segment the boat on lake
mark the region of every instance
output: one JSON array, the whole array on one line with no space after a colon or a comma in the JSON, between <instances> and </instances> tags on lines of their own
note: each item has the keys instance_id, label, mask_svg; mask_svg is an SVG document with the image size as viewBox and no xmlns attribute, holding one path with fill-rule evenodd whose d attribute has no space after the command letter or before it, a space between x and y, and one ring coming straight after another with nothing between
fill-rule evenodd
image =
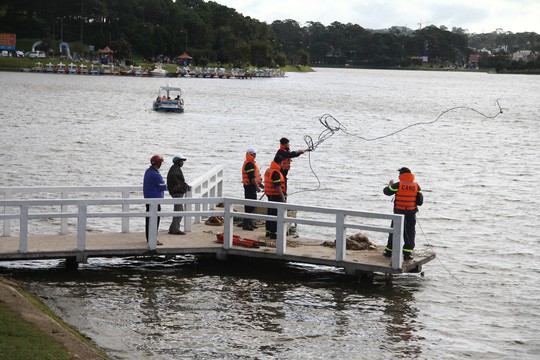
<instances>
[{"instance_id":1,"label":"boat on lake","mask_svg":"<svg viewBox=\"0 0 540 360\"><path fill-rule=\"evenodd\" d=\"M89 74L89 70L87 66L85 64L81 64L79 67L79 73L84 75L88 75Z\"/></svg>"},{"instance_id":2,"label":"boat on lake","mask_svg":"<svg viewBox=\"0 0 540 360\"><path fill-rule=\"evenodd\" d=\"M66 71L70 74L76 74L78 73L78 69L76 64L72 63L71 62L68 66L68 71Z\"/></svg>"},{"instance_id":3,"label":"boat on lake","mask_svg":"<svg viewBox=\"0 0 540 360\"><path fill-rule=\"evenodd\" d=\"M90 73L89 71L90 75L100 75L100 69L94 66L94 64L91 64Z\"/></svg>"},{"instance_id":4,"label":"boat on lake","mask_svg":"<svg viewBox=\"0 0 540 360\"><path fill-rule=\"evenodd\" d=\"M180 87L172 87L167 85L159 87L158 95L156 99L153 103L153 109L157 111L168 112L177 112L181 113L184 112L184 102L181 96L182 92Z\"/></svg>"},{"instance_id":5,"label":"boat on lake","mask_svg":"<svg viewBox=\"0 0 540 360\"><path fill-rule=\"evenodd\" d=\"M61 62L57 64L56 72L59 73L66 73L67 68L66 65Z\"/></svg>"},{"instance_id":6,"label":"boat on lake","mask_svg":"<svg viewBox=\"0 0 540 360\"><path fill-rule=\"evenodd\" d=\"M156 77L164 77L167 75L167 71L162 68L162 65L158 63L158 64L155 65L155 69L154 69L150 71L150 75Z\"/></svg>"},{"instance_id":7,"label":"boat on lake","mask_svg":"<svg viewBox=\"0 0 540 360\"><path fill-rule=\"evenodd\" d=\"M43 72L44 70L44 68L41 62L37 62L39 63L36 63L36 65L32 67L32 71L35 72Z\"/></svg>"}]
</instances>

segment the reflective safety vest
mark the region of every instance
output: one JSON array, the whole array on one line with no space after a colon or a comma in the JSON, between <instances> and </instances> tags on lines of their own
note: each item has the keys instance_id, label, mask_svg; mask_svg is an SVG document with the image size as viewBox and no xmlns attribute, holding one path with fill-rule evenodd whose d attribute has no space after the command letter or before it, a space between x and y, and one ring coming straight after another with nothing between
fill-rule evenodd
<instances>
[{"instance_id":1,"label":"reflective safety vest","mask_svg":"<svg viewBox=\"0 0 540 360\"><path fill-rule=\"evenodd\" d=\"M243 165L242 170L242 181L244 185L248 185L252 184L248 175L249 175L250 172L253 172L256 184L261 184L262 180L260 172L258 167L252 154L246 153L246 159ZM254 169L250 169L249 171L246 171L246 165L249 163L253 163L254 167Z\"/></svg>"},{"instance_id":2,"label":"reflective safety vest","mask_svg":"<svg viewBox=\"0 0 540 360\"><path fill-rule=\"evenodd\" d=\"M414 175L410 173L404 173L399 176L400 181L399 183L399 187L396 192L394 206L396 210L409 211L413 211L417 209L416 200L419 189L418 184L414 180ZM395 191L394 189L391 190Z\"/></svg>"},{"instance_id":3,"label":"reflective safety vest","mask_svg":"<svg viewBox=\"0 0 540 360\"><path fill-rule=\"evenodd\" d=\"M284 170L290 170L291 164L291 159L289 158L284 158L281 164L281 169ZM280 150L283 150L287 152L291 152L289 150L288 151L282 143L280 146ZM275 154L277 155L280 153L278 152Z\"/></svg>"},{"instance_id":4,"label":"reflective safety vest","mask_svg":"<svg viewBox=\"0 0 540 360\"><path fill-rule=\"evenodd\" d=\"M285 179L283 175L280 170L280 165L275 162L271 162L270 167L266 171L264 177L264 190L267 196L275 196L280 195L278 189L275 185L276 182L272 178L273 173L277 172L279 174L281 183L280 186L284 194L286 192Z\"/></svg>"}]
</instances>

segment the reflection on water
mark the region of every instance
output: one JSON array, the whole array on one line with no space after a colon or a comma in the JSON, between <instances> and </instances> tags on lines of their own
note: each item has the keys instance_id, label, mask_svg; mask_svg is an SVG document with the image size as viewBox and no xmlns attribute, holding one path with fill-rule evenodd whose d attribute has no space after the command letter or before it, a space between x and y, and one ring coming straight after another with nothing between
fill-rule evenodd
<instances>
[{"instance_id":1,"label":"reflection on water","mask_svg":"<svg viewBox=\"0 0 540 360\"><path fill-rule=\"evenodd\" d=\"M387 358L393 354L420 354L422 349L415 331L421 325L416 318L414 299L418 278L405 286L392 286L383 282L368 286L364 286L338 272L293 264L277 268L274 264L242 264L236 266L208 263L197 264L178 258L147 263L137 260L126 260L121 266L107 267L107 259L95 259L75 273L67 272L60 268L52 269L18 270L10 275L29 282L51 307L116 358L122 359L151 357L163 359L184 358L282 358L286 359L339 357L344 358L365 358Z\"/></svg>"}]
</instances>

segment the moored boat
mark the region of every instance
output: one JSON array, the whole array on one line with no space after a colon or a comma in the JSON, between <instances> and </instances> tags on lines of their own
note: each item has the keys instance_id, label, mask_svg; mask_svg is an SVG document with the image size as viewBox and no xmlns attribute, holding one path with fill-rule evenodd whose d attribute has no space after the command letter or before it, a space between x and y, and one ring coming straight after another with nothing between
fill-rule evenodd
<instances>
[{"instance_id":1,"label":"moored boat","mask_svg":"<svg viewBox=\"0 0 540 360\"><path fill-rule=\"evenodd\" d=\"M79 67L79 73L85 75L89 74L89 72L88 68L85 64L81 64Z\"/></svg>"},{"instance_id":2,"label":"moored boat","mask_svg":"<svg viewBox=\"0 0 540 360\"><path fill-rule=\"evenodd\" d=\"M36 65L32 67L32 71L35 72L43 72L44 70L44 68L41 62L37 62L39 63L36 63Z\"/></svg>"},{"instance_id":3,"label":"moored boat","mask_svg":"<svg viewBox=\"0 0 540 360\"><path fill-rule=\"evenodd\" d=\"M163 69L161 64L159 63L158 62L155 66L155 69L154 69L150 71L150 75L156 77L164 77L167 75L167 71Z\"/></svg>"},{"instance_id":4,"label":"moored boat","mask_svg":"<svg viewBox=\"0 0 540 360\"><path fill-rule=\"evenodd\" d=\"M180 87L172 87L167 85L159 87L158 95L156 99L153 103L153 109L157 111L168 112L184 112L184 102L181 96L182 92ZM174 98L170 98L172 94Z\"/></svg>"},{"instance_id":5,"label":"moored boat","mask_svg":"<svg viewBox=\"0 0 540 360\"><path fill-rule=\"evenodd\" d=\"M56 72L59 73L66 73L66 65L61 62L57 64Z\"/></svg>"},{"instance_id":6,"label":"moored boat","mask_svg":"<svg viewBox=\"0 0 540 360\"><path fill-rule=\"evenodd\" d=\"M100 75L100 69L94 66L94 64L92 64L90 70L90 75Z\"/></svg>"},{"instance_id":7,"label":"moored boat","mask_svg":"<svg viewBox=\"0 0 540 360\"><path fill-rule=\"evenodd\" d=\"M78 69L76 65L74 63L70 63L68 66L68 68L67 72L70 74L76 74L78 73Z\"/></svg>"}]
</instances>

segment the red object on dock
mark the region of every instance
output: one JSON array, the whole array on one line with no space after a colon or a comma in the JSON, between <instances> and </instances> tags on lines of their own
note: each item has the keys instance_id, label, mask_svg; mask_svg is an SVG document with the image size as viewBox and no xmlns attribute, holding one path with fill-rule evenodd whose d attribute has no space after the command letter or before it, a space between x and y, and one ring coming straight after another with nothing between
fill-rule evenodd
<instances>
[{"instance_id":1,"label":"red object on dock","mask_svg":"<svg viewBox=\"0 0 540 360\"><path fill-rule=\"evenodd\" d=\"M257 240L242 238L241 237L237 235L233 235L233 245L237 246L241 246L249 248L259 248L262 244ZM224 241L224 235L225 234L221 233L220 234L216 234L217 242L219 243L223 243Z\"/></svg>"}]
</instances>

